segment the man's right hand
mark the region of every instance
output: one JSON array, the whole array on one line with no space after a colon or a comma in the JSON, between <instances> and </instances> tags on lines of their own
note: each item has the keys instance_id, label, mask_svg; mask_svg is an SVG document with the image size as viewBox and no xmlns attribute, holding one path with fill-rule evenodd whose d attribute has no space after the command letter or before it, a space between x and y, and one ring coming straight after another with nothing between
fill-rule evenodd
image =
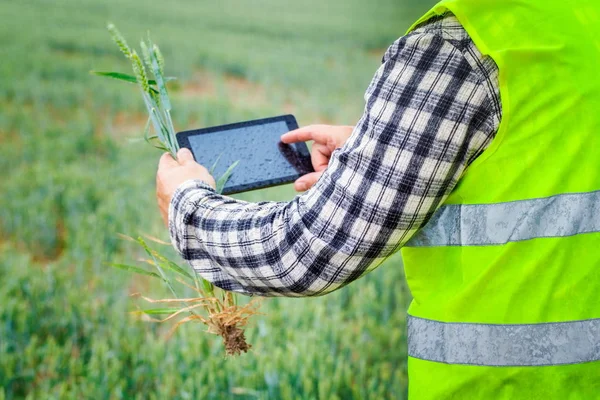
<instances>
[{"instance_id":1,"label":"man's right hand","mask_svg":"<svg viewBox=\"0 0 600 400\"><path fill-rule=\"evenodd\" d=\"M348 126L310 125L287 133L282 136L281 141L287 144L312 140L314 141L311 152L311 159L315 172L303 176L296 181L294 186L297 191L304 191L309 189L316 183L328 166L329 161L333 152L344 145L353 132L354 126Z\"/></svg>"}]
</instances>

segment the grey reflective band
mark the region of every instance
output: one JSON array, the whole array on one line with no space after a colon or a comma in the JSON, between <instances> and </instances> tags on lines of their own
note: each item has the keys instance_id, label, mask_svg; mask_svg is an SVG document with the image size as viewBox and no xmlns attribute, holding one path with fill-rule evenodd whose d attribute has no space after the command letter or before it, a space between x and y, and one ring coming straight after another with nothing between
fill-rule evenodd
<instances>
[{"instance_id":1,"label":"grey reflective band","mask_svg":"<svg viewBox=\"0 0 600 400\"><path fill-rule=\"evenodd\" d=\"M579 234L600 232L600 191L585 193L559 195L547 198L492 204L464 205L447 205L440 208L425 227L420 230L404 247L461 246L497 245L538 238L565 237Z\"/></svg>"},{"instance_id":2,"label":"grey reflective band","mask_svg":"<svg viewBox=\"0 0 600 400\"><path fill-rule=\"evenodd\" d=\"M502 325L459 323L447 323L408 316L408 353L410 357L443 363L488 366L545 366L582 363L600 360L600 318L583 321L519 325Z\"/></svg>"}]
</instances>

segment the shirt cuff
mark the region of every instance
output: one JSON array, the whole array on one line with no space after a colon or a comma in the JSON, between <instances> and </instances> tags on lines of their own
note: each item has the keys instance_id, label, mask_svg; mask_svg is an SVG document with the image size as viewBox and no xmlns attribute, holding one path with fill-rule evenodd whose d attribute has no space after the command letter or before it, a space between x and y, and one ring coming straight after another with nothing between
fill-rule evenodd
<instances>
[{"instance_id":1,"label":"shirt cuff","mask_svg":"<svg viewBox=\"0 0 600 400\"><path fill-rule=\"evenodd\" d=\"M168 212L169 222L169 230L172 243L174 247L181 255L186 260L190 260L186 253L187 241L191 239L195 239L195 227L191 220L201 206L203 201L212 195L216 195L216 191L208 184L200 180L188 180L179 186L175 192L170 203Z\"/></svg>"}]
</instances>

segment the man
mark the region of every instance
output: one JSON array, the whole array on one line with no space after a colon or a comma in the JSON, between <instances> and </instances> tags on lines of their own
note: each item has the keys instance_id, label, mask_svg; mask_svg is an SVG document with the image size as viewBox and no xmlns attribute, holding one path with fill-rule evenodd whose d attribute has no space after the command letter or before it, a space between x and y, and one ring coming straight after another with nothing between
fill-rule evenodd
<instances>
[{"instance_id":1,"label":"man","mask_svg":"<svg viewBox=\"0 0 600 400\"><path fill-rule=\"evenodd\" d=\"M194 162L189 152L181 151L179 164L168 156L162 157L157 179L159 204L176 248L204 278L227 290L267 296L307 296L327 294L363 276L401 247L406 275L414 300L409 310L409 396L418 399L600 398L600 194L600 4L595 0L446 0L435 7L388 50L381 66L367 91L365 112L355 128L312 126L284 135L283 142L314 140L313 161L317 172L295 182L298 190L310 189L289 203L251 204L216 195L212 178L205 169Z\"/></svg>"}]
</instances>

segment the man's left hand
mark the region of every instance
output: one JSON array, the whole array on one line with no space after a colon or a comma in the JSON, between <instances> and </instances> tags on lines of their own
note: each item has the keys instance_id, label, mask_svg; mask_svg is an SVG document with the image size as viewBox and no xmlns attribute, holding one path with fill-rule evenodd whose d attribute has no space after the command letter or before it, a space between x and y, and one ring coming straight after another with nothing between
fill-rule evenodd
<instances>
[{"instance_id":1,"label":"man's left hand","mask_svg":"<svg viewBox=\"0 0 600 400\"><path fill-rule=\"evenodd\" d=\"M173 159L170 153L165 153L161 158L159 164L156 181L157 185L157 200L161 215L166 226L168 226L168 211L171 200L176 190L180 185L189 180L201 180L214 188L216 187L215 181L207 169L199 164L195 161L191 152L188 149L184 148L177 153L178 160Z\"/></svg>"}]
</instances>

